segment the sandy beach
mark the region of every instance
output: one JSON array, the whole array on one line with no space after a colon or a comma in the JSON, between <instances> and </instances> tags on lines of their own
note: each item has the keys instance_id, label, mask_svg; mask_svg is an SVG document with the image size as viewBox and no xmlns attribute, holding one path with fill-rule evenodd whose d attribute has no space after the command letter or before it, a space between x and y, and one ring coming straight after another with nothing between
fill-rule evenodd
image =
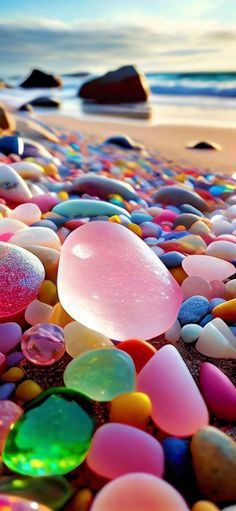
<instances>
[{"instance_id":1,"label":"sandy beach","mask_svg":"<svg viewBox=\"0 0 236 511\"><path fill-rule=\"evenodd\" d=\"M131 124L113 121L109 122L99 121L93 118L91 120L83 120L68 116L49 113L39 115L39 118L51 126L65 129L66 130L78 130L101 141L112 134L125 133L133 138L137 141L143 143L148 150L160 151L162 155L182 165L196 166L201 168L224 173L232 175L236 170L236 130L233 128L228 128L194 125L185 126L183 125L167 125L145 126L141 124ZM185 148L185 144L193 140L199 141L204 140L214 141L222 147L221 151L198 150L190 150Z\"/></svg>"}]
</instances>

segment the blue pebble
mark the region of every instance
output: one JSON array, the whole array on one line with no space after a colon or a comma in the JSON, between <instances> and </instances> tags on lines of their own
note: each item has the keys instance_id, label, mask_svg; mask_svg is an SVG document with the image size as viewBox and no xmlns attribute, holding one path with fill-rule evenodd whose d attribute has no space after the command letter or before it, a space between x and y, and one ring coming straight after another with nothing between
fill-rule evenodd
<instances>
[{"instance_id":1,"label":"blue pebble","mask_svg":"<svg viewBox=\"0 0 236 511\"><path fill-rule=\"evenodd\" d=\"M190 323L196 323L200 322L202 318L208 314L209 310L209 301L204 297L200 295L196 295L189 298L183 302L180 308L178 316L181 326Z\"/></svg>"},{"instance_id":2,"label":"blue pebble","mask_svg":"<svg viewBox=\"0 0 236 511\"><path fill-rule=\"evenodd\" d=\"M228 325L231 331L236 338L236 325L230 326Z\"/></svg>"},{"instance_id":3,"label":"blue pebble","mask_svg":"<svg viewBox=\"0 0 236 511\"><path fill-rule=\"evenodd\" d=\"M197 324L191 323L192 324L187 324L182 327L180 336L183 341L188 344L189 343L195 342L198 338L201 332L202 328L203 327Z\"/></svg>"},{"instance_id":4,"label":"blue pebble","mask_svg":"<svg viewBox=\"0 0 236 511\"><path fill-rule=\"evenodd\" d=\"M135 211L131 213L131 219L132 223L134 223L138 225L144 222L148 221L152 221L153 217L147 213L143 212L141 212Z\"/></svg>"},{"instance_id":5,"label":"blue pebble","mask_svg":"<svg viewBox=\"0 0 236 511\"><path fill-rule=\"evenodd\" d=\"M56 224L50 220L46 219L45 219L38 221L31 225L36 227L38 226L41 227L46 227L54 231L55 232L57 232L58 229Z\"/></svg>"},{"instance_id":6,"label":"blue pebble","mask_svg":"<svg viewBox=\"0 0 236 511\"><path fill-rule=\"evenodd\" d=\"M0 386L0 400L7 400L15 390L16 386L14 383L6 383Z\"/></svg>"},{"instance_id":7,"label":"blue pebble","mask_svg":"<svg viewBox=\"0 0 236 511\"><path fill-rule=\"evenodd\" d=\"M190 213L195 214L200 217L204 217L204 214L196 208L188 204L184 204L180 206L179 205L180 210L185 213Z\"/></svg>"},{"instance_id":8,"label":"blue pebble","mask_svg":"<svg viewBox=\"0 0 236 511\"><path fill-rule=\"evenodd\" d=\"M213 309L213 308L225 302L226 300L222 298L213 298L210 302L210 313Z\"/></svg>"},{"instance_id":9,"label":"blue pebble","mask_svg":"<svg viewBox=\"0 0 236 511\"><path fill-rule=\"evenodd\" d=\"M180 266L185 257L184 255L177 251L173 251L171 252L165 253L160 256L160 258L164 265L168 268L177 267L175 266Z\"/></svg>"},{"instance_id":10,"label":"blue pebble","mask_svg":"<svg viewBox=\"0 0 236 511\"><path fill-rule=\"evenodd\" d=\"M175 478L182 479L185 474L185 472L188 468L190 460L190 444L189 440L181 439L173 437L169 437L164 439L162 445L164 450L165 456L165 462L167 471L169 476L175 476Z\"/></svg>"},{"instance_id":11,"label":"blue pebble","mask_svg":"<svg viewBox=\"0 0 236 511\"><path fill-rule=\"evenodd\" d=\"M157 239L154 237L148 237L143 240L148 246L158 245L157 244Z\"/></svg>"},{"instance_id":12,"label":"blue pebble","mask_svg":"<svg viewBox=\"0 0 236 511\"><path fill-rule=\"evenodd\" d=\"M208 315L204 316L200 322L200 325L203 327L215 318L214 317L212 314L206 314Z\"/></svg>"},{"instance_id":13,"label":"blue pebble","mask_svg":"<svg viewBox=\"0 0 236 511\"><path fill-rule=\"evenodd\" d=\"M181 239L182 238L189 235L190 233L186 231L178 231L180 232L175 231L177 232L163 233L164 238L165 236L165 241Z\"/></svg>"}]
</instances>

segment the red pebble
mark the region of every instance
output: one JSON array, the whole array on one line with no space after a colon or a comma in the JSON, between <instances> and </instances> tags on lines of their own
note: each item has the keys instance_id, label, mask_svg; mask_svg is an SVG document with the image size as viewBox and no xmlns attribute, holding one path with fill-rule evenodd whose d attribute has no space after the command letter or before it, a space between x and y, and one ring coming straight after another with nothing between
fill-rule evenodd
<instances>
[{"instance_id":1,"label":"red pebble","mask_svg":"<svg viewBox=\"0 0 236 511\"><path fill-rule=\"evenodd\" d=\"M72 219L65 222L64 227L65 227L71 231L72 231L88 222L86 221L88 220L78 219Z\"/></svg>"},{"instance_id":2,"label":"red pebble","mask_svg":"<svg viewBox=\"0 0 236 511\"><path fill-rule=\"evenodd\" d=\"M143 340L137 339L130 339L120 342L117 346L117 348L122 350L129 354L133 360L137 372L139 372L157 351L152 345L147 342Z\"/></svg>"}]
</instances>

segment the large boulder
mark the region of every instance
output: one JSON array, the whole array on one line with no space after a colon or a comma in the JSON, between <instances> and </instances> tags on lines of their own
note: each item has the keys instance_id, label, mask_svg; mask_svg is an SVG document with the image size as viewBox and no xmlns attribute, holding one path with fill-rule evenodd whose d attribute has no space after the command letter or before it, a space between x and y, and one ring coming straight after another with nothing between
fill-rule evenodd
<instances>
[{"instance_id":1,"label":"large boulder","mask_svg":"<svg viewBox=\"0 0 236 511\"><path fill-rule=\"evenodd\" d=\"M62 84L61 78L58 76L46 73L46 72L36 69L34 69L20 85L21 87L26 88L47 88L60 87Z\"/></svg>"},{"instance_id":2,"label":"large boulder","mask_svg":"<svg viewBox=\"0 0 236 511\"><path fill-rule=\"evenodd\" d=\"M133 65L122 67L114 71L109 72L98 78L85 82L81 87L78 94L81 98L88 100L92 100L98 103L109 104L141 102L147 101L150 91L147 81L144 75L137 70Z\"/></svg>"}]
</instances>

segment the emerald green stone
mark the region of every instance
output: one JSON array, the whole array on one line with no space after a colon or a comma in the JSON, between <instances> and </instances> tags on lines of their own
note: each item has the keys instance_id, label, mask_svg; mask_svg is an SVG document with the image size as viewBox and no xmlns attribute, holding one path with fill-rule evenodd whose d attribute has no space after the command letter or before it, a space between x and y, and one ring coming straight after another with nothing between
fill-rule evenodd
<instances>
[{"instance_id":1,"label":"emerald green stone","mask_svg":"<svg viewBox=\"0 0 236 511\"><path fill-rule=\"evenodd\" d=\"M110 401L118 395L134 391L135 389L136 378L135 367L132 358L126 353L120 350L103 348L87 351L71 361L66 368L63 376L65 385L80 392L92 400L103 402Z\"/></svg>"},{"instance_id":2,"label":"emerald green stone","mask_svg":"<svg viewBox=\"0 0 236 511\"><path fill-rule=\"evenodd\" d=\"M85 397L69 389L55 388L45 392L38 398L34 400L24 415L16 422L7 439L3 453L4 463L12 470L21 474L35 476L58 475L66 474L81 464L87 455L94 429L94 419L87 412L92 410L91 405Z\"/></svg>"}]
</instances>

